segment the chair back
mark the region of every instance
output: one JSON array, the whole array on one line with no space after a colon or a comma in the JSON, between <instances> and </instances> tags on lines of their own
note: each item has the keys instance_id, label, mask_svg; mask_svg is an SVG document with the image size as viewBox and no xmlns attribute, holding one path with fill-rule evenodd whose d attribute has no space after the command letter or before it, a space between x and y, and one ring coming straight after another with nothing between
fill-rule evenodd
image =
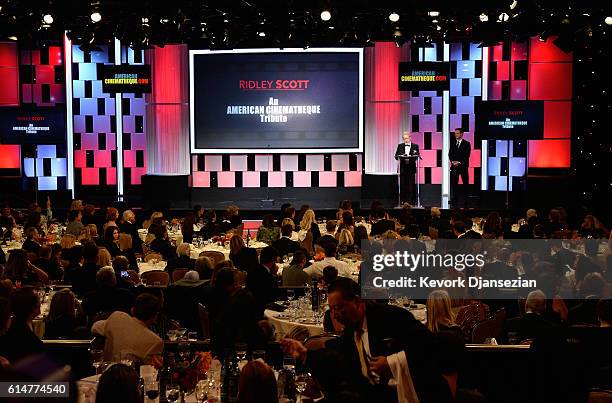
<instances>
[{"instance_id":1,"label":"chair back","mask_svg":"<svg viewBox=\"0 0 612 403\"><path fill-rule=\"evenodd\" d=\"M120 233L119 236L119 247L121 251L127 250L132 248L132 237L130 234L124 233Z\"/></svg>"},{"instance_id":2,"label":"chair back","mask_svg":"<svg viewBox=\"0 0 612 403\"><path fill-rule=\"evenodd\" d=\"M308 231L303 241L300 242L300 246L305 249L308 253L309 255L313 255L314 250L313 247L313 236L311 231Z\"/></svg>"},{"instance_id":3,"label":"chair back","mask_svg":"<svg viewBox=\"0 0 612 403\"><path fill-rule=\"evenodd\" d=\"M175 269L172 273L172 281L173 283L183 278L188 271L188 269Z\"/></svg>"},{"instance_id":4,"label":"chair back","mask_svg":"<svg viewBox=\"0 0 612 403\"><path fill-rule=\"evenodd\" d=\"M207 309L200 303L198 303L198 312L200 320L201 329L202 335L204 339L209 339L210 337L210 326L209 315Z\"/></svg>"},{"instance_id":5,"label":"chair back","mask_svg":"<svg viewBox=\"0 0 612 403\"><path fill-rule=\"evenodd\" d=\"M154 253L148 253L144 258L144 262L148 262L147 263L154 259L156 259L159 261L163 260L163 258L161 254L153 252Z\"/></svg>"},{"instance_id":6,"label":"chair back","mask_svg":"<svg viewBox=\"0 0 612 403\"><path fill-rule=\"evenodd\" d=\"M144 283L148 285L153 285L158 281L160 286L167 286L170 281L170 277L168 273L164 271L156 270L152 270L154 271L149 271L142 274L141 278Z\"/></svg>"},{"instance_id":7,"label":"chair back","mask_svg":"<svg viewBox=\"0 0 612 403\"><path fill-rule=\"evenodd\" d=\"M473 330L477 323L484 321L488 316L488 306L480 303L472 303L472 304L464 306L460 308L455 321L460 328L464 336L465 340L471 340Z\"/></svg>"},{"instance_id":8,"label":"chair back","mask_svg":"<svg viewBox=\"0 0 612 403\"><path fill-rule=\"evenodd\" d=\"M313 351L320 350L324 348L326 343L331 340L335 340L339 339L339 336L334 334L327 333L322 334L310 337L303 342L303 344L309 351Z\"/></svg>"},{"instance_id":9,"label":"chair back","mask_svg":"<svg viewBox=\"0 0 612 403\"><path fill-rule=\"evenodd\" d=\"M140 277L138 273L136 271L132 270L127 270L128 276L131 282L132 282L136 285L140 283Z\"/></svg>"},{"instance_id":10,"label":"chair back","mask_svg":"<svg viewBox=\"0 0 612 403\"><path fill-rule=\"evenodd\" d=\"M494 338L499 339L502 335L503 327L506 315L506 311L502 309L495 313L492 318L483 321L479 323L473 328L472 333L472 338L471 342L474 344L480 344L484 343L487 338Z\"/></svg>"},{"instance_id":11,"label":"chair back","mask_svg":"<svg viewBox=\"0 0 612 403\"><path fill-rule=\"evenodd\" d=\"M212 260L214 266L220 262L226 260L225 256L222 252L216 251L204 251L199 254L200 257L204 256L207 257Z\"/></svg>"}]
</instances>

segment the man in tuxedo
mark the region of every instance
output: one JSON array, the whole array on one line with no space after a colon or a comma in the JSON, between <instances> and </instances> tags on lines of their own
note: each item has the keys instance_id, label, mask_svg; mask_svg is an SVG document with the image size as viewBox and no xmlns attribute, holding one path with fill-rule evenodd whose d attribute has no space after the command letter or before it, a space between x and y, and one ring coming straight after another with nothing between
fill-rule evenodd
<instances>
[{"instance_id":1,"label":"man in tuxedo","mask_svg":"<svg viewBox=\"0 0 612 403\"><path fill-rule=\"evenodd\" d=\"M460 128L456 128L454 132L455 140L451 142L449 153L449 159L451 163L450 171L451 199L451 203L455 208L460 202L464 207L465 205L466 190L469 185L468 171L471 146L469 142L463 139L464 130ZM459 185L459 177L461 177L462 183L461 188Z\"/></svg>"},{"instance_id":2,"label":"man in tuxedo","mask_svg":"<svg viewBox=\"0 0 612 403\"><path fill-rule=\"evenodd\" d=\"M290 254L288 253L293 253L297 250L301 248L300 243L296 241L291 240L290 238L293 231L293 226L290 224L286 224L281 227L281 237L277 240L273 242L271 246L273 246L278 252L280 256L284 256Z\"/></svg>"},{"instance_id":3,"label":"man in tuxedo","mask_svg":"<svg viewBox=\"0 0 612 403\"><path fill-rule=\"evenodd\" d=\"M275 301L278 296L278 285L277 268L276 263L279 256L278 252L273 246L268 246L263 248L260 254L260 264L249 271L246 281L246 289L252 293L256 304L258 315L263 316L264 307L267 304Z\"/></svg>"},{"instance_id":4,"label":"man in tuxedo","mask_svg":"<svg viewBox=\"0 0 612 403\"><path fill-rule=\"evenodd\" d=\"M404 132L402 136L403 140L403 143L398 144L395 154L395 159L400 161L400 197L402 202L407 202L414 205L415 197L415 186L416 160L415 156L419 156L419 148L417 144L411 142L411 132Z\"/></svg>"},{"instance_id":5,"label":"man in tuxedo","mask_svg":"<svg viewBox=\"0 0 612 403\"><path fill-rule=\"evenodd\" d=\"M438 353L440 346L432 333L409 312L404 309L389 305L367 302L360 297L359 285L347 278L339 278L329 286L328 297L331 313L338 322L345 326L342 335L339 339L327 341L324 349L309 352L299 341L288 339L282 340L281 344L285 353L299 359L316 374L322 366L337 365L323 357L330 350L338 352L338 357L343 363L337 367L346 368L349 390L357 391L369 401L392 402L397 401L397 391L387 385L393 375L390 366L400 352L404 353L416 396L420 402L448 402L452 400L450 384L444 378Z\"/></svg>"}]
</instances>

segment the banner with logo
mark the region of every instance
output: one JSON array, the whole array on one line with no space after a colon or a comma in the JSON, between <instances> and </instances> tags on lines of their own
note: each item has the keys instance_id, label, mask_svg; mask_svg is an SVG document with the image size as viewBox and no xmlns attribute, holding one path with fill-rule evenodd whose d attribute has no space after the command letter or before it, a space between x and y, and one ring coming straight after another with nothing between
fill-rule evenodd
<instances>
[{"instance_id":1,"label":"banner with logo","mask_svg":"<svg viewBox=\"0 0 612 403\"><path fill-rule=\"evenodd\" d=\"M65 110L63 106L57 106L53 107L4 107L0 108L0 142L4 144L59 144L66 142L65 125L66 119L65 114Z\"/></svg>"}]
</instances>

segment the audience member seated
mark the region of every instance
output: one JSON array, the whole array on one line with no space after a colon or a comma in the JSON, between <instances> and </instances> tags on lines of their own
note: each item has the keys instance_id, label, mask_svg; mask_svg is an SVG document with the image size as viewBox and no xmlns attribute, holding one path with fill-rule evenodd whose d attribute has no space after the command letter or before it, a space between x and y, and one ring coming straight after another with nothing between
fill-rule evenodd
<instances>
[{"instance_id":1,"label":"audience member seated","mask_svg":"<svg viewBox=\"0 0 612 403\"><path fill-rule=\"evenodd\" d=\"M240 288L237 279L237 269L223 268L217 274L206 304L209 312L211 336L211 349L216 354L221 354L238 343L246 343L250 349L261 349L266 347L266 339L258 323L263 314L259 308L252 294L246 290Z\"/></svg>"},{"instance_id":2,"label":"audience member seated","mask_svg":"<svg viewBox=\"0 0 612 403\"><path fill-rule=\"evenodd\" d=\"M604 289L606 285L604 278L600 273L588 273L580 283L579 297L583 299L581 303L569 310L568 319L571 324L576 325L587 325L598 326L597 307L598 302L603 296Z\"/></svg>"},{"instance_id":3,"label":"audience member seated","mask_svg":"<svg viewBox=\"0 0 612 403\"><path fill-rule=\"evenodd\" d=\"M344 277L350 277L352 272L350 266L345 262L336 259L336 254L337 252L335 243L327 243L323 245L325 253L325 258L322 260L312 264L304 270L312 279L320 279L323 275L323 269L328 266L334 266L337 270L339 276Z\"/></svg>"},{"instance_id":4,"label":"audience member seated","mask_svg":"<svg viewBox=\"0 0 612 403\"><path fill-rule=\"evenodd\" d=\"M177 248L177 257L169 260L165 269L167 272L171 273L177 269L182 269L193 270L195 263L195 259L190 258L191 252L191 245L187 243L181 243Z\"/></svg>"},{"instance_id":5,"label":"audience member seated","mask_svg":"<svg viewBox=\"0 0 612 403\"><path fill-rule=\"evenodd\" d=\"M10 305L13 316L9 329L4 335L0 336L0 356L6 358L10 363L14 363L19 360L27 356L37 354L43 352L43 344L33 331L33 325L32 321L41 313L40 308L40 300L35 288L28 286L17 289L13 291L10 297Z\"/></svg>"},{"instance_id":6,"label":"audience member seated","mask_svg":"<svg viewBox=\"0 0 612 403\"><path fill-rule=\"evenodd\" d=\"M44 271L48 276L50 280L61 280L63 276L63 271L60 265L59 260L57 256L52 257L52 248L45 245L40 248L38 254L38 259L34 262L34 266Z\"/></svg>"},{"instance_id":7,"label":"audience member seated","mask_svg":"<svg viewBox=\"0 0 612 403\"><path fill-rule=\"evenodd\" d=\"M134 298L131 292L122 288L117 288L117 283L115 271L113 267L107 266L98 270L96 275L97 289L86 294L83 300L83 309L91 324L97 314L106 314L118 311L129 313L134 303Z\"/></svg>"},{"instance_id":8,"label":"audience member seated","mask_svg":"<svg viewBox=\"0 0 612 403\"><path fill-rule=\"evenodd\" d=\"M5 228L9 233L12 228L16 226L16 223L15 219L12 214L11 208L7 206L6 206L2 208L0 215L0 228Z\"/></svg>"},{"instance_id":9,"label":"audience member seated","mask_svg":"<svg viewBox=\"0 0 612 403\"><path fill-rule=\"evenodd\" d=\"M101 246L107 249L111 256L112 257L118 256L121 252L119 245L119 230L117 226L109 226L105 228L104 237L104 241Z\"/></svg>"},{"instance_id":10,"label":"audience member seated","mask_svg":"<svg viewBox=\"0 0 612 403\"><path fill-rule=\"evenodd\" d=\"M205 291L204 288L207 282L199 278L198 272L192 270L187 272L183 278L170 285L167 290L166 307L166 311L171 318L178 321L186 328L195 330L201 328L200 323L198 309L198 303L203 303Z\"/></svg>"},{"instance_id":11,"label":"audience member seated","mask_svg":"<svg viewBox=\"0 0 612 403\"><path fill-rule=\"evenodd\" d=\"M528 340L532 340L544 331L554 328L555 325L544 318L546 310L546 296L541 290L536 290L529 293L525 303L525 313L522 317L510 319L506 321L506 326L508 333L508 338L512 339L513 332L518 341L522 343Z\"/></svg>"},{"instance_id":12,"label":"audience member seated","mask_svg":"<svg viewBox=\"0 0 612 403\"><path fill-rule=\"evenodd\" d=\"M135 223L136 219L135 215L132 210L127 210L123 212L121 223L120 221L119 225L120 233L129 234L132 239L132 249L136 252L141 252L142 248L142 241L138 233L138 229Z\"/></svg>"},{"instance_id":13,"label":"audience member seated","mask_svg":"<svg viewBox=\"0 0 612 403\"><path fill-rule=\"evenodd\" d=\"M278 252L280 256L285 256L293 253L299 249L301 249L300 243L291 239L293 228L291 224L284 224L281 229L281 237L271 244Z\"/></svg>"},{"instance_id":14,"label":"audience member seated","mask_svg":"<svg viewBox=\"0 0 612 403\"><path fill-rule=\"evenodd\" d=\"M383 234L387 231L395 231L395 222L387 218L386 212L383 206L379 205L374 212L374 220L372 224L370 232L370 237L379 236Z\"/></svg>"},{"instance_id":15,"label":"audience member seated","mask_svg":"<svg viewBox=\"0 0 612 403\"><path fill-rule=\"evenodd\" d=\"M213 272L214 267L211 259L205 256L201 256L195 261L194 270L197 271L201 280L209 280L212 278Z\"/></svg>"},{"instance_id":16,"label":"audience member seated","mask_svg":"<svg viewBox=\"0 0 612 403\"><path fill-rule=\"evenodd\" d=\"M248 273L258 265L257 252L254 248L247 247L244 242L241 235L235 235L230 238L230 252L229 257L235 267Z\"/></svg>"},{"instance_id":17,"label":"audience member seated","mask_svg":"<svg viewBox=\"0 0 612 403\"><path fill-rule=\"evenodd\" d=\"M286 287L298 287L303 286L309 283L311 279L309 275L303 270L307 260L306 254L302 251L298 251L293 254L293 259L289 267L285 268L282 273L282 285Z\"/></svg>"},{"instance_id":18,"label":"audience member seated","mask_svg":"<svg viewBox=\"0 0 612 403\"><path fill-rule=\"evenodd\" d=\"M194 236L194 226L196 222L196 216L194 212L189 212L186 216L181 224L181 233L183 238L183 242L190 244L192 243Z\"/></svg>"},{"instance_id":19,"label":"audience member seated","mask_svg":"<svg viewBox=\"0 0 612 403\"><path fill-rule=\"evenodd\" d=\"M120 255L115 257L112 261L112 266L115 273L116 283L116 287L119 288L128 290L132 287L136 285L127 272L130 268L130 263L127 257Z\"/></svg>"},{"instance_id":20,"label":"audience member seated","mask_svg":"<svg viewBox=\"0 0 612 403\"><path fill-rule=\"evenodd\" d=\"M349 253L355 253L355 247L353 234L348 229L344 228L340 232L338 238L338 254L342 255Z\"/></svg>"},{"instance_id":21,"label":"audience member seated","mask_svg":"<svg viewBox=\"0 0 612 403\"><path fill-rule=\"evenodd\" d=\"M15 249L10 252L4 272L4 276L8 278L16 284L23 285L31 285L48 284L49 276L42 270L30 263L27 252L22 249Z\"/></svg>"},{"instance_id":22,"label":"audience member seated","mask_svg":"<svg viewBox=\"0 0 612 403\"><path fill-rule=\"evenodd\" d=\"M256 237L257 241L263 242L271 246L275 241L279 239L280 233L280 228L275 225L274 218L273 214L266 214L263 218L262 223L257 232L257 236Z\"/></svg>"},{"instance_id":23,"label":"audience member seated","mask_svg":"<svg viewBox=\"0 0 612 403\"><path fill-rule=\"evenodd\" d=\"M278 403L278 392L275 374L273 370L265 362L259 361L250 361L241 370L238 395L235 403Z\"/></svg>"},{"instance_id":24,"label":"audience member seated","mask_svg":"<svg viewBox=\"0 0 612 403\"><path fill-rule=\"evenodd\" d=\"M581 237L585 239L590 238L597 238L595 239L603 238L607 238L610 236L610 232L597 218L592 215L586 215L582 224L578 232Z\"/></svg>"},{"instance_id":25,"label":"audience member seated","mask_svg":"<svg viewBox=\"0 0 612 403\"><path fill-rule=\"evenodd\" d=\"M82 215L81 211L77 210L69 211L69 223L67 224L65 232L74 236L78 238L80 236L81 232L84 228L82 221Z\"/></svg>"},{"instance_id":26,"label":"audience member seated","mask_svg":"<svg viewBox=\"0 0 612 403\"><path fill-rule=\"evenodd\" d=\"M270 303L275 301L278 295L278 287L277 268L278 252L273 246L268 246L263 248L260 254L260 264L254 268L248 273L246 281L246 287L254 296L257 306L257 311L263 315L263 311L266 304Z\"/></svg>"},{"instance_id":27,"label":"audience member seated","mask_svg":"<svg viewBox=\"0 0 612 403\"><path fill-rule=\"evenodd\" d=\"M216 210L212 209L207 211L206 215L205 224L201 231L202 237L205 239L209 239L213 237L220 234L220 227L217 221L217 216L215 211Z\"/></svg>"},{"instance_id":28,"label":"audience member seated","mask_svg":"<svg viewBox=\"0 0 612 403\"><path fill-rule=\"evenodd\" d=\"M80 304L73 293L69 289L64 289L55 293L51 300L49 312L45 322L45 339L87 339L89 336L89 331L85 325L85 318Z\"/></svg>"},{"instance_id":29,"label":"audience member seated","mask_svg":"<svg viewBox=\"0 0 612 403\"><path fill-rule=\"evenodd\" d=\"M40 240L39 231L34 227L27 227L25 230L26 238L22 246L25 251L37 254L40 247L41 247Z\"/></svg>"},{"instance_id":30,"label":"audience member seated","mask_svg":"<svg viewBox=\"0 0 612 403\"><path fill-rule=\"evenodd\" d=\"M171 244L168 238L168 233L167 229L165 225L152 225L149 229L149 233L153 233L155 239L151 242L150 247L151 251L156 252L161 254L164 260L168 261L172 259L177 257L175 249Z\"/></svg>"},{"instance_id":31,"label":"audience member seated","mask_svg":"<svg viewBox=\"0 0 612 403\"><path fill-rule=\"evenodd\" d=\"M159 299L151 294L143 293L136 298L135 303L131 310L132 315L119 311L113 312L107 319L96 322L92 327L92 333L105 337L104 360L118 362L122 353L128 352L145 362L149 361L155 356L161 355L164 346L163 341L158 335L147 328L155 323L161 308Z\"/></svg>"},{"instance_id":32,"label":"audience member seated","mask_svg":"<svg viewBox=\"0 0 612 403\"><path fill-rule=\"evenodd\" d=\"M96 259L96 264L100 267L106 266L110 266L112 263L112 257L109 251L104 247L99 247Z\"/></svg>"},{"instance_id":33,"label":"audience member seated","mask_svg":"<svg viewBox=\"0 0 612 403\"><path fill-rule=\"evenodd\" d=\"M119 218L119 213L117 209L113 207L108 207L106 211L106 214L105 223L103 226L103 230L106 234L107 227L117 227L117 222Z\"/></svg>"},{"instance_id":34,"label":"audience member seated","mask_svg":"<svg viewBox=\"0 0 612 403\"><path fill-rule=\"evenodd\" d=\"M141 394L138 374L132 368L120 363L115 363L100 376L97 386L95 399L95 403L115 403L119 402L126 403L139 403L143 401Z\"/></svg>"},{"instance_id":35,"label":"audience member seated","mask_svg":"<svg viewBox=\"0 0 612 403\"><path fill-rule=\"evenodd\" d=\"M336 238L336 234L337 222L334 220L328 220L326 223L326 233L319 238L315 240L315 245L322 245L328 242L338 243L338 240Z\"/></svg>"},{"instance_id":36,"label":"audience member seated","mask_svg":"<svg viewBox=\"0 0 612 403\"><path fill-rule=\"evenodd\" d=\"M308 233L312 233L312 242L317 239L320 239L321 235L318 225L315 218L314 210L310 209L305 212L303 217L300 222L300 230L298 233L298 238L301 243L306 239Z\"/></svg>"},{"instance_id":37,"label":"audience member seated","mask_svg":"<svg viewBox=\"0 0 612 403\"><path fill-rule=\"evenodd\" d=\"M451 300L447 291L443 290L435 290L430 293L427 299L426 307L427 315L427 327L432 333L437 334L443 333L452 335L463 340L461 329L455 322L455 316L452 311L451 306Z\"/></svg>"}]
</instances>

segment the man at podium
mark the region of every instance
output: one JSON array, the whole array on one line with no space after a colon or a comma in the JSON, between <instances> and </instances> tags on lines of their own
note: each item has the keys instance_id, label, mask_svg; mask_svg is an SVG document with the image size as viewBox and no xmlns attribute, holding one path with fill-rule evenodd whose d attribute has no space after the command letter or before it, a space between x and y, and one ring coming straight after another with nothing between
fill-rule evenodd
<instances>
[{"instance_id":1,"label":"man at podium","mask_svg":"<svg viewBox=\"0 0 612 403\"><path fill-rule=\"evenodd\" d=\"M403 143L398 144L395 154L395 159L400 162L400 199L402 203L407 202L414 206L416 190L415 189L416 159L420 156L419 152L419 148L417 144L411 142L411 132L404 132L402 136L403 140Z\"/></svg>"}]
</instances>

